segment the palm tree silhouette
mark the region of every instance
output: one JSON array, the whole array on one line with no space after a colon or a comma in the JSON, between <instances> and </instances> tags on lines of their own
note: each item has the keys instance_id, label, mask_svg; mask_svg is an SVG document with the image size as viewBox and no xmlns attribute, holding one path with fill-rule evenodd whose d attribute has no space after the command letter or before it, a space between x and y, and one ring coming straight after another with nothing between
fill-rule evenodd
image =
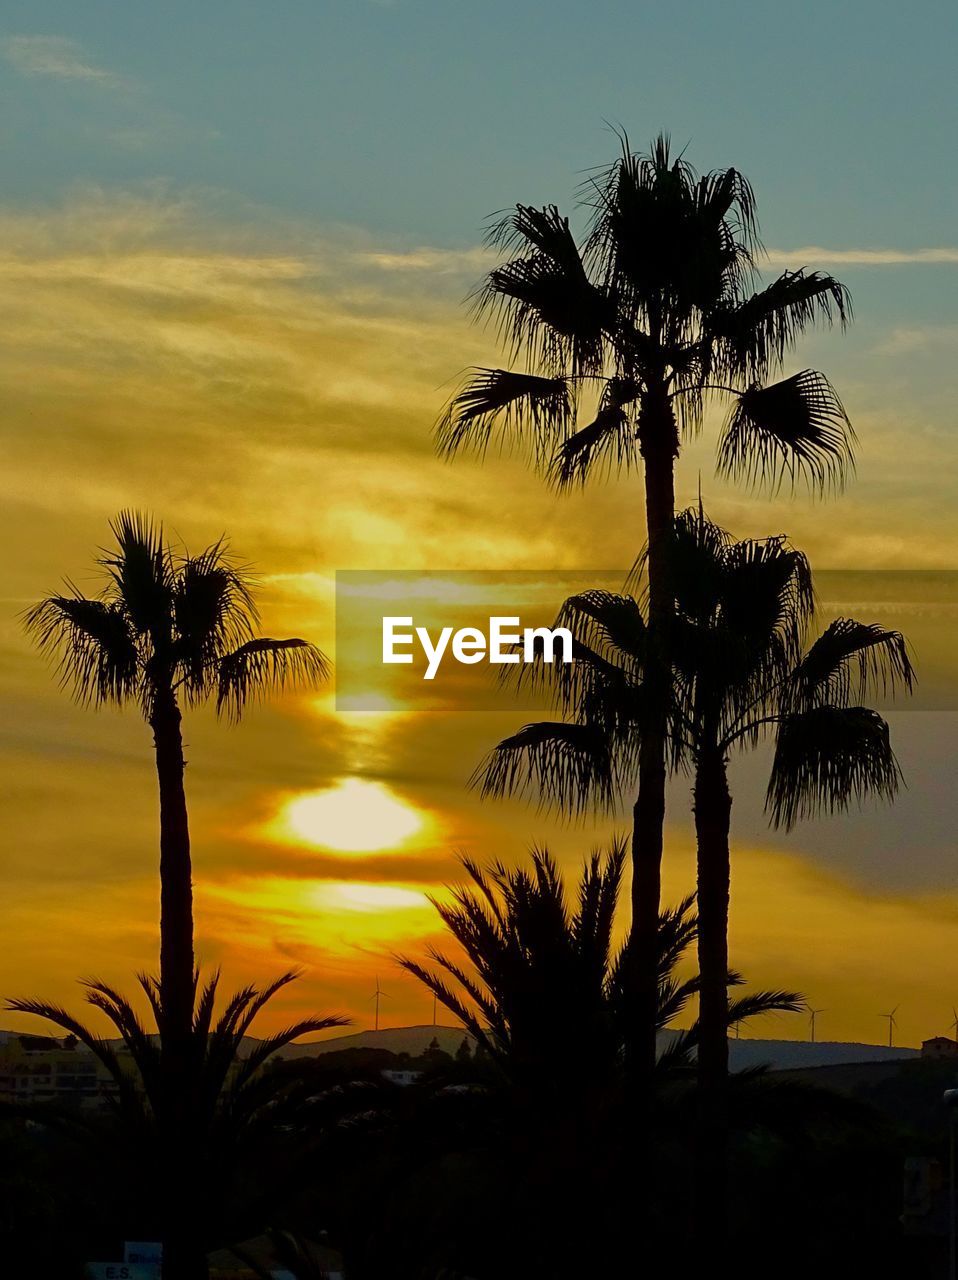
<instances>
[{"instance_id":1,"label":"palm tree silhouette","mask_svg":"<svg viewBox=\"0 0 958 1280\"><path fill-rule=\"evenodd\" d=\"M437 970L403 956L399 961L463 1024L512 1089L518 1090L530 1105L544 1105L552 1116L557 1102L567 1108L572 1098L604 1095L622 1084L625 1049L636 1010L630 935L620 947L615 942L615 924L626 852L626 842L617 839L605 853L596 850L586 859L575 890L575 906L570 906L557 863L547 850L533 850L528 866L509 868L498 862L485 867L468 858L461 860L469 882L454 888L451 904L433 900L443 924L465 954L468 967L433 946L428 953ZM657 936L657 1032L673 1025L699 990L698 977L680 978L676 972L696 937L697 922L691 897L662 913ZM727 1025L768 1011L800 1008L800 996L790 992L754 992L729 1003ZM657 1061L663 1073L685 1063L700 1039L698 1023L685 1032L674 1032L672 1043ZM725 974L732 986L743 983L738 974Z\"/></svg>"},{"instance_id":2,"label":"palm tree silhouette","mask_svg":"<svg viewBox=\"0 0 958 1280\"><path fill-rule=\"evenodd\" d=\"M117 1032L122 1047L103 1038L61 1006L35 999L9 999L7 1009L45 1018L85 1045L109 1074L113 1087L108 1114L86 1114L41 1103L30 1114L37 1123L62 1128L98 1152L109 1151L118 1168L146 1171L145 1202L156 1204L164 1249L163 1274L174 1280L206 1280L206 1256L223 1218L229 1217L229 1192L241 1171L255 1172L280 1136L284 1143L284 1163L292 1166L294 1128L302 1113L303 1089L290 1088L285 1077L262 1070L281 1049L303 1035L349 1024L339 1016L309 1017L253 1044L243 1046L255 1019L270 1000L298 976L292 971L261 987L247 986L230 997L219 1016L215 1016L219 978L218 971L194 994L186 1071L172 1076L163 1058L161 1037L147 1030L130 1001L105 982L85 981L87 1002L106 1016ZM149 975L138 977L161 1033L165 1020L159 981Z\"/></svg>"},{"instance_id":3,"label":"palm tree silhouette","mask_svg":"<svg viewBox=\"0 0 958 1280\"><path fill-rule=\"evenodd\" d=\"M845 619L835 620L809 647L807 643L815 606L808 560L781 537L736 542L706 519L700 505L676 519L673 547L676 610L673 649L676 704L673 723L679 749L694 769L693 800L697 846L697 900L699 913L700 1039L698 1066L702 1120L699 1160L699 1226L704 1239L714 1241L726 1233L727 1038L731 796L726 769L731 751L754 747L768 729L775 730L775 748L766 803L773 825L791 828L799 817L843 808L870 795L891 800L901 779L885 720L875 711L856 703L870 693L912 688L913 674L904 639L898 632Z\"/></svg>"},{"instance_id":4,"label":"palm tree silhouette","mask_svg":"<svg viewBox=\"0 0 958 1280\"><path fill-rule=\"evenodd\" d=\"M843 808L870 795L891 799L900 780L887 723L877 712L854 702L872 689L912 688L913 672L902 635L840 617L809 645L815 602L807 560L781 537L737 542L705 518L700 505L675 519L671 548L673 604L667 726L670 766L692 770L697 847L698 950L701 987L698 1068L704 1117L703 1152L710 1238L724 1224L724 1100L728 1062L728 930L731 798L726 767L732 750L753 747L772 733L774 753L766 800L771 823L789 828L801 817ZM533 790L544 800L574 812L612 807L634 780L640 760L650 682L660 679L661 666L649 664L650 628L639 602L629 596L594 590L566 600L558 619L574 633L573 664L520 669L519 679L549 682L565 721L530 723L492 750L474 776L484 795L498 796Z\"/></svg>"},{"instance_id":5,"label":"palm tree silhouette","mask_svg":"<svg viewBox=\"0 0 958 1280\"><path fill-rule=\"evenodd\" d=\"M193 1018L194 972L191 850L184 777L182 708L213 700L218 713L236 721L251 701L296 682L315 683L328 676L328 662L316 647L302 639L270 639L255 635L259 620L251 575L232 558L223 539L195 555L176 550L149 516L127 510L110 522L115 544L96 561L106 576L102 592L90 599L68 582L66 594L49 596L26 612L25 625L42 650L57 658L62 679L82 705L136 703L153 733L160 806L161 933L159 994L165 1050L174 1056L184 1053Z\"/></svg>"},{"instance_id":6,"label":"palm tree silhouette","mask_svg":"<svg viewBox=\"0 0 958 1280\"><path fill-rule=\"evenodd\" d=\"M659 911L665 796L668 709L657 690L667 682L672 595L669 551L674 513L674 467L683 435L699 429L708 402L721 397L731 405L719 443L720 471L776 485L801 478L820 491L839 485L852 464L853 433L840 400L825 376L808 369L773 382L800 336L816 321L847 323L851 304L843 284L821 272L788 271L756 291L757 226L753 193L746 179L732 167L699 176L683 158L672 158L668 137L658 136L647 156L632 153L625 137L619 161L585 181L581 201L591 220L581 244L556 206L521 206L491 227L490 242L514 256L491 272L476 296L477 311L494 319L514 361L524 357L526 371L478 368L451 400L437 428L438 448L448 456L470 446L483 452L496 435L505 444L526 436L537 464L558 487L581 483L596 469L643 465L649 584L649 641L646 664L660 666L664 679L649 681L638 764L638 792L634 807L632 905L642 1030L634 1052L649 1072L655 1061L655 936ZM579 425L579 403L598 405L592 421Z\"/></svg>"},{"instance_id":7,"label":"palm tree silhouette","mask_svg":"<svg viewBox=\"0 0 958 1280\"><path fill-rule=\"evenodd\" d=\"M508 1223L511 1184L518 1183L522 1220L513 1227L518 1248L529 1251L509 1275L612 1274L634 1234L635 1211L632 1066L625 1055L636 1013L630 934L620 946L614 924L628 842L619 839L606 851L592 853L567 892L555 860L542 849L515 868L464 860L467 882L454 889L452 901L434 903L457 951L434 946L430 963L402 962L476 1038L475 1060L459 1076L460 1102L473 1116L460 1116L460 1123L473 1126L475 1147L494 1147L502 1161L494 1185L503 1188L502 1212ZM688 1085L699 1026L680 1032L674 1026L698 991L698 977L687 975L688 953L695 943L696 923L691 898L662 913L657 938L657 1030L670 1033L656 1064L657 1106L649 1111L643 1141L654 1154L660 1182L649 1189L654 1207L663 1212L662 1179L669 1183L672 1213L683 1198L675 1183L684 1177L692 1098ZM729 1023L766 1012L801 1008L801 998L795 993L757 991L730 1003ZM757 1111L758 1097L746 1100Z\"/></svg>"}]
</instances>

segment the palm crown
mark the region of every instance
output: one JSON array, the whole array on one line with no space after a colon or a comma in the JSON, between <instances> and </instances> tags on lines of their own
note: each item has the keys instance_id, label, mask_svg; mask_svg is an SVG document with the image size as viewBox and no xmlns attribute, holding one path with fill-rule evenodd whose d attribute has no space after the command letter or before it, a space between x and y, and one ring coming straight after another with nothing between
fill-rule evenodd
<instances>
[{"instance_id":1,"label":"palm crown","mask_svg":"<svg viewBox=\"0 0 958 1280\"><path fill-rule=\"evenodd\" d=\"M86 1114L44 1103L36 1107L33 1118L85 1139L92 1151L107 1158L137 1184L139 1215L155 1215L164 1238L164 1272L186 1280L207 1276L206 1253L219 1233L237 1221L236 1200L245 1189L243 1179L271 1159L278 1134L285 1142L283 1171L271 1165L271 1191L278 1201L280 1185L288 1196L301 1168L294 1143L306 1109L303 1089L294 1087L283 1076L268 1069L277 1054L300 1036L346 1025L348 1020L338 1016L306 1017L262 1039L250 1041L255 1020L269 1002L298 975L291 971L261 986L249 985L230 995L217 1014L219 972L201 986L194 980L187 1070L173 1078L166 1070L162 1050L167 1021L158 980L147 974L138 975L155 1023L155 1032L143 1022L130 1000L101 980L84 982L87 1002L105 1016L121 1040L111 1042L61 1006L36 999L11 999L7 1009L42 1017L77 1039L96 1059L111 1081L107 1111Z\"/></svg>"},{"instance_id":2,"label":"palm crown","mask_svg":"<svg viewBox=\"0 0 958 1280\"><path fill-rule=\"evenodd\" d=\"M328 672L327 660L314 646L299 638L276 640L255 635L259 620L250 577L232 558L222 539L196 555L178 554L165 539L162 528L138 513L123 512L110 524L117 544L97 560L107 577L103 591L95 599L82 596L70 583L70 594L49 596L28 611L25 622L43 650L58 655L63 678L83 703L121 703L136 699L149 720L160 692L172 686L191 705L214 698L217 711L238 719L249 700L293 681L324 679Z\"/></svg>"},{"instance_id":3,"label":"palm crown","mask_svg":"<svg viewBox=\"0 0 958 1280\"><path fill-rule=\"evenodd\" d=\"M660 136L647 156L636 156L625 144L620 160L584 183L582 202L591 217L581 244L556 206L521 206L491 227L490 242L515 255L491 272L475 297L478 311L493 317L513 357L525 355L526 370L477 369L451 401L437 429L440 449L450 454L469 444L483 451L496 432L504 441L526 428L537 460L560 486L582 480L596 464L631 465L673 421L696 429L709 396L731 398L731 408L719 445L719 467L726 473L779 480L802 475L820 489L841 481L852 460L853 433L838 396L824 375L807 369L769 385L803 331L817 321L845 323L851 312L846 288L825 272L788 270L763 288L756 288L759 244L752 189L740 173L730 168L699 176L684 160L671 157L668 139ZM598 409L590 422L577 424L578 404L591 392ZM677 452L678 437L658 442Z\"/></svg>"},{"instance_id":4,"label":"palm crown","mask_svg":"<svg viewBox=\"0 0 958 1280\"><path fill-rule=\"evenodd\" d=\"M840 617L809 643L815 613L811 574L806 558L780 537L735 542L696 508L677 516L673 533L673 585L675 602L670 649L673 661L668 702L670 755L674 768L690 767L705 750L724 756L737 745L752 746L771 733L776 743L766 804L773 823L787 827L821 809L838 808L872 793L889 798L897 791L899 772L882 715L856 702L870 690L911 689L914 674L901 633ZM573 633L573 663L517 667L517 681L547 682L565 719L529 724L497 746L474 774L474 781L487 796L529 791L567 811L584 812L589 805L613 809L636 771L649 681L649 630L641 599L594 589L565 600L556 620Z\"/></svg>"},{"instance_id":5,"label":"palm crown","mask_svg":"<svg viewBox=\"0 0 958 1280\"><path fill-rule=\"evenodd\" d=\"M585 862L570 906L558 865L546 850L534 850L528 867L509 868L498 862L486 867L466 858L463 863L469 883L454 888L451 903L434 902L447 931L465 954L462 961L435 947L429 953L439 972L407 958L401 961L476 1038L512 1085L539 1095L550 1081L565 1105L597 1085L604 1087L619 1073L635 1007L631 980L630 941L616 942L616 923L626 846L616 840L606 853L593 852ZM661 913L657 938L658 995L656 1025L660 1032L680 1018L698 989L698 978L678 973L698 928L691 897ZM798 1008L799 997L792 992L752 992L729 1005L728 1024L771 1011ZM663 1068L683 1062L698 1038L695 1025L677 1036L660 1061ZM558 1027L575 1026L574 1040L557 1042ZM727 980L738 986L743 979L731 973Z\"/></svg>"}]
</instances>

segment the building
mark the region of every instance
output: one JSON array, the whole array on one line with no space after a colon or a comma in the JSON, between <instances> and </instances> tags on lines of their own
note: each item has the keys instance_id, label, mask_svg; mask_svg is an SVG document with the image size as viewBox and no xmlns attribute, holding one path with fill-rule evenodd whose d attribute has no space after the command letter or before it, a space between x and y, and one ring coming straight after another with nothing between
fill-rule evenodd
<instances>
[{"instance_id":1,"label":"building","mask_svg":"<svg viewBox=\"0 0 958 1280\"><path fill-rule=\"evenodd\" d=\"M0 1101L17 1104L57 1103L86 1109L97 1106L110 1088L112 1082L92 1052L70 1035L62 1039L29 1035L12 1035L0 1048Z\"/></svg>"},{"instance_id":2,"label":"building","mask_svg":"<svg viewBox=\"0 0 958 1280\"><path fill-rule=\"evenodd\" d=\"M938 1036L922 1042L921 1049L921 1058L933 1060L958 1059L958 1041L947 1037Z\"/></svg>"},{"instance_id":3,"label":"building","mask_svg":"<svg viewBox=\"0 0 958 1280\"><path fill-rule=\"evenodd\" d=\"M422 1072L417 1070L405 1069L384 1069L381 1073L382 1077L389 1082L401 1087L407 1087L413 1084L420 1079Z\"/></svg>"}]
</instances>

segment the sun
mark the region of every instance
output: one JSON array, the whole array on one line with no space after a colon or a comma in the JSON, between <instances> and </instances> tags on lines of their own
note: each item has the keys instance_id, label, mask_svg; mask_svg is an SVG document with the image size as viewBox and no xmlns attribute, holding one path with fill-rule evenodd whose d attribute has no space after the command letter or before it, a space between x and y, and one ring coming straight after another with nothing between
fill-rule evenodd
<instances>
[{"instance_id":1,"label":"sun","mask_svg":"<svg viewBox=\"0 0 958 1280\"><path fill-rule=\"evenodd\" d=\"M423 829L424 816L381 783L357 778L346 778L325 789L296 796L288 801L281 815L281 826L299 841L344 852L372 852L401 846Z\"/></svg>"}]
</instances>

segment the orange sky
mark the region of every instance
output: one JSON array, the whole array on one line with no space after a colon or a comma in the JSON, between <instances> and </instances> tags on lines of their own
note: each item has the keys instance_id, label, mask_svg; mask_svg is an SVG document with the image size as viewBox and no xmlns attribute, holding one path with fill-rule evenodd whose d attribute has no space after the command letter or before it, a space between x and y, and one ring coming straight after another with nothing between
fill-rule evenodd
<instances>
[{"instance_id":1,"label":"orange sky","mask_svg":"<svg viewBox=\"0 0 958 1280\"><path fill-rule=\"evenodd\" d=\"M237 551L261 571L265 632L305 635L334 651L333 576L336 569L628 567L643 540L634 478L557 499L515 458L445 464L432 457L430 428L455 376L469 363L495 361L491 337L471 328L459 300L482 266L481 252L409 254L351 233L225 219L158 186L129 193L76 192L60 206L0 215L0 385L5 411L0 523L8 553L0 570L4 891L0 899L0 992L75 1000L74 978L94 974L129 987L133 971L155 961L156 808L149 735L134 711L89 713L72 706L21 633L17 613L68 574L82 587L111 515L124 506L149 508L193 548L228 532ZM426 895L455 876L455 850L510 860L548 836L570 869L607 829L562 829L522 805L481 805L463 786L478 758L517 721L510 714L445 714L414 705L392 713L337 715L330 690L254 710L238 729L196 713L187 723L200 956L235 984L301 963L306 975L273 1012L274 1025L304 1006L370 1023L376 975L390 995L384 1023L428 1021L432 1000L392 964L394 950L418 953L436 932ZM900 717L909 792L897 816L816 825L784 841L765 836L755 806L758 766L740 773L733 915L733 963L757 984L798 987L821 1009L820 1038L882 1039L879 1011L897 1003L903 1042L944 1031L958 994L945 961L958 945L949 755L955 716ZM958 564L958 526L946 497L958 450L945 425L895 402L878 405L854 377L841 387L863 443L858 481L843 499L816 506L800 498L761 499L713 482L708 441L691 446L679 469L679 504L693 500L701 472L711 516L743 536L786 530L822 566L872 568ZM685 783L676 783L665 881L670 899L689 890L692 874ZM801 1038L806 1024L796 1016L768 1021L752 1033ZM812 358L832 372L842 339L817 339ZM929 659L950 654L953 619L946 612L938 647Z\"/></svg>"}]
</instances>

